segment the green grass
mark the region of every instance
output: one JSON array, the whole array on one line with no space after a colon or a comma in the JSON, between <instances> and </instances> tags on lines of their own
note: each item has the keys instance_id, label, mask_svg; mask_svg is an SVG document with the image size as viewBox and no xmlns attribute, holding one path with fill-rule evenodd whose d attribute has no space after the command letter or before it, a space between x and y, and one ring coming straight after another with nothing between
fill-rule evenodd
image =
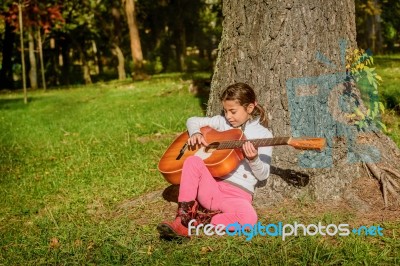
<instances>
[{"instance_id":1,"label":"green grass","mask_svg":"<svg viewBox=\"0 0 400 266\"><path fill-rule=\"evenodd\" d=\"M382 77L383 81L378 89L379 91L380 100L384 103L387 110L386 114L384 114L382 120L387 126L388 130L388 134L400 147L400 55L398 54L396 55L374 56L374 61L377 73Z\"/></svg>"},{"instance_id":2,"label":"green grass","mask_svg":"<svg viewBox=\"0 0 400 266\"><path fill-rule=\"evenodd\" d=\"M183 131L187 117L203 114L201 100L188 93L186 77L178 74L153 76L152 80L132 83L130 81L102 83L91 86L29 93L30 103L24 106L21 93L8 93L0 95L0 194L0 265L75 264L126 265L186 265L223 264L244 265L248 264L309 265L399 264L400 243L398 239L399 225L391 223L383 224L386 237L289 237L286 241L273 237L256 237L249 241L242 237L202 237L183 243L161 241L155 228L162 216L154 206L141 204L119 213L118 206L124 201L167 186L157 169L158 160L176 133ZM345 214L326 214L301 223L320 221L339 223L348 218ZM270 218L263 216L259 218L264 224L272 222ZM138 223L133 217L141 217L147 221ZM285 222L294 221L297 217L286 217Z\"/></svg>"},{"instance_id":3,"label":"green grass","mask_svg":"<svg viewBox=\"0 0 400 266\"><path fill-rule=\"evenodd\" d=\"M390 56L375 56L375 63L377 67L377 72L382 76L383 80L380 90L381 92L380 96L384 101L387 108L392 109L396 109L400 111L400 86L399 88L400 80L400 55L394 55Z\"/></svg>"}]
</instances>

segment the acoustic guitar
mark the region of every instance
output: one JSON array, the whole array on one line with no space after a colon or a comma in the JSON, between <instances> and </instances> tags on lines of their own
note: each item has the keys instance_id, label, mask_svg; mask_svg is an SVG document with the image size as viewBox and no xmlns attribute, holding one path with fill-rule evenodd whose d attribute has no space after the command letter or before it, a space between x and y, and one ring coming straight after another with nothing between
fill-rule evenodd
<instances>
[{"instance_id":1,"label":"acoustic guitar","mask_svg":"<svg viewBox=\"0 0 400 266\"><path fill-rule=\"evenodd\" d=\"M174 184L179 184L183 165L186 158L192 155L196 155L203 159L212 176L217 177L225 176L235 169L244 157L241 150L242 145L249 140L255 147L266 146L290 145L296 149L305 150L314 150L321 151L325 145L325 139L321 138L307 137L303 138L281 137L274 138L252 139L246 140L242 130L236 128L221 132L217 131L207 126L200 129L202 134L209 145L206 147L198 145L196 147L188 146L187 143L189 136L187 131L179 135L168 148L161 158L158 165L158 169L169 183Z\"/></svg>"}]
</instances>

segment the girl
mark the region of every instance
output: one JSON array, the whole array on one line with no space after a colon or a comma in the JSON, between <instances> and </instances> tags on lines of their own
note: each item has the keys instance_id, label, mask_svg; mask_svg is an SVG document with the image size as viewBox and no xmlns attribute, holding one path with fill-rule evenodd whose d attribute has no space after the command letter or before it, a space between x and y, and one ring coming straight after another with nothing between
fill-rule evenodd
<instances>
[{"instance_id":1,"label":"girl","mask_svg":"<svg viewBox=\"0 0 400 266\"><path fill-rule=\"evenodd\" d=\"M263 147L255 148L251 142L244 142L242 149L245 159L241 161L237 168L226 176L217 179L212 176L201 158L196 156L189 157L185 160L182 171L178 200L178 212L175 220L171 222L162 222L157 228L162 238L188 237L188 224L192 219L196 219L198 223L204 222L204 218L210 218L213 225L221 224L225 226L234 223L255 225L257 221L257 215L252 205L252 200L255 186L258 181L264 180L269 177L272 147ZM255 93L249 85L242 83L237 83L227 87L223 92L220 97L223 106L224 116L219 115L212 117L192 117L187 120L187 126L190 137L187 142L189 146L203 145L207 147L208 143L200 132L200 127L209 126L219 131L223 131L234 128L242 128L247 139L264 138L272 138L271 132L266 128L267 120L264 109L257 104ZM198 213L199 206L215 212L211 213Z\"/></svg>"}]
</instances>

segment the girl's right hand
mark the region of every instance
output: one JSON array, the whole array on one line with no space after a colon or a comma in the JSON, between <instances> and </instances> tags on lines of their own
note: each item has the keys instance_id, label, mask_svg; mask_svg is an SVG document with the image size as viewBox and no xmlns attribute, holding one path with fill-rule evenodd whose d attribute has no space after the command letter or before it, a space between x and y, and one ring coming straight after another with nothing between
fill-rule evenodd
<instances>
[{"instance_id":1,"label":"girl's right hand","mask_svg":"<svg viewBox=\"0 0 400 266\"><path fill-rule=\"evenodd\" d=\"M189 146L193 146L200 145L208 146L208 144L205 139L203 135L200 133L195 133L189 138L187 142Z\"/></svg>"}]
</instances>

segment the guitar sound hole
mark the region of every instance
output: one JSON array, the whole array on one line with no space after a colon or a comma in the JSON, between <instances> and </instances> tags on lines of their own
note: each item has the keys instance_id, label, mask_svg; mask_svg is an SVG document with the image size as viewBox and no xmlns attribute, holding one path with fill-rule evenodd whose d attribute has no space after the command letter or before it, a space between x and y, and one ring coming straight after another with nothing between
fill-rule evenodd
<instances>
[{"instance_id":1,"label":"guitar sound hole","mask_svg":"<svg viewBox=\"0 0 400 266\"><path fill-rule=\"evenodd\" d=\"M204 152L209 153L211 153L215 151L216 149L212 147L205 147L204 150Z\"/></svg>"}]
</instances>

